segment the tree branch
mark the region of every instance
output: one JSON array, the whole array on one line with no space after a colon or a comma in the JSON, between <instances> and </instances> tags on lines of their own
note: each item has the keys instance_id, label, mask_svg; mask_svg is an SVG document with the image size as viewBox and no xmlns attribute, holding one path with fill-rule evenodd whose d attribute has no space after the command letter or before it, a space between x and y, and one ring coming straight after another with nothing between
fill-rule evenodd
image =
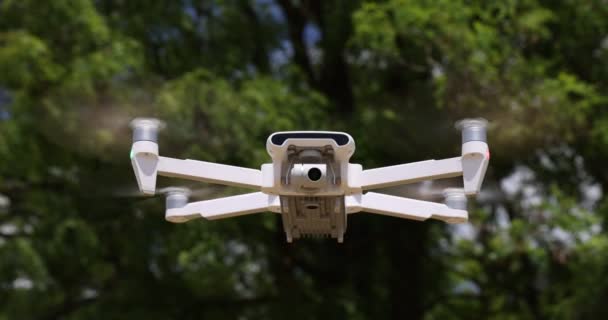
<instances>
[{"instance_id":1,"label":"tree branch","mask_svg":"<svg viewBox=\"0 0 608 320\"><path fill-rule=\"evenodd\" d=\"M256 13L250 2L243 2L242 9L244 13L250 20L253 26L254 40L254 49L252 53L252 58L253 62L262 73L266 72L270 69L270 65L267 52L265 46L263 32L264 34L264 30Z\"/></svg>"},{"instance_id":2,"label":"tree branch","mask_svg":"<svg viewBox=\"0 0 608 320\"><path fill-rule=\"evenodd\" d=\"M281 7L287 19L289 36L294 50L294 61L305 73L308 79L309 84L313 87L318 87L318 83L314 73L303 37L304 29L306 24L306 20L301 9L293 5L290 0L278 0L277 2Z\"/></svg>"},{"instance_id":3,"label":"tree branch","mask_svg":"<svg viewBox=\"0 0 608 320\"><path fill-rule=\"evenodd\" d=\"M319 79L320 89L334 102L340 114L351 114L355 109L349 65L346 60L346 45L352 33L352 13L356 8L358 1L345 1L325 2L318 0L311 0L305 2L309 11L313 16L321 32L322 38L321 45L323 52L323 59L320 69L320 74ZM325 17L330 13L331 17Z\"/></svg>"}]
</instances>

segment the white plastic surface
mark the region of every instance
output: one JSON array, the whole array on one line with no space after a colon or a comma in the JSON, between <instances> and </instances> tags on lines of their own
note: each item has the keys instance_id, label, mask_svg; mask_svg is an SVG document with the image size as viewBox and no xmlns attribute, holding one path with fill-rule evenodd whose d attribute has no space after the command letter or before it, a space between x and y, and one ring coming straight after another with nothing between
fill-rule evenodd
<instances>
[{"instance_id":1,"label":"white plastic surface","mask_svg":"<svg viewBox=\"0 0 608 320\"><path fill-rule=\"evenodd\" d=\"M278 196L270 195L260 192L255 192L241 195L233 196L210 200L200 201L187 204L185 207L166 210L166 220L173 222L184 222L195 218L202 217L211 220L234 217L239 216L269 211L274 212L280 212L280 202Z\"/></svg>"},{"instance_id":2,"label":"white plastic surface","mask_svg":"<svg viewBox=\"0 0 608 320\"><path fill-rule=\"evenodd\" d=\"M362 190L361 185L361 177L363 170L361 164L351 164L349 163L346 170L348 171L347 178L347 183L346 187L348 188L347 194L356 193L360 193Z\"/></svg>"},{"instance_id":3,"label":"white plastic surface","mask_svg":"<svg viewBox=\"0 0 608 320\"><path fill-rule=\"evenodd\" d=\"M158 174L170 177L174 177L198 181L258 189L261 187L262 179L261 171L256 169L247 168L193 160L183 160L164 157L159 157Z\"/></svg>"},{"instance_id":4,"label":"white plastic surface","mask_svg":"<svg viewBox=\"0 0 608 320\"><path fill-rule=\"evenodd\" d=\"M139 141L132 144L131 157L131 161L140 191L145 194L154 195L156 187L157 169L159 160L158 153L158 144L150 141Z\"/></svg>"},{"instance_id":5,"label":"white plastic surface","mask_svg":"<svg viewBox=\"0 0 608 320\"><path fill-rule=\"evenodd\" d=\"M288 157L288 150L290 146L302 148L316 148L330 146L334 153L335 161L341 164L347 165L349 160L356 149L354 139L349 135L342 132L320 131L295 131L291 132L275 132L267 139L266 146L267 151L272 159L273 175L265 174L263 191L275 194L290 195L302 195L301 189L288 185L283 185L281 182L282 169ZM344 145L338 145L334 139L328 138L313 138L309 139L295 138L290 138L285 140L282 145L276 145L271 142L273 136L281 133L312 133L341 134L348 136L349 141ZM345 192L343 187L336 188L331 185L327 185L319 195L328 196L343 195ZM348 169L340 173L343 180L348 179ZM272 186L270 188L265 180L272 176L273 180Z\"/></svg>"},{"instance_id":6,"label":"white plastic surface","mask_svg":"<svg viewBox=\"0 0 608 320\"><path fill-rule=\"evenodd\" d=\"M272 136L278 134L287 133L289 132L274 132L267 140L266 146L269 154L273 160L273 162L279 162L286 158L287 152L287 148L291 145L302 147L317 147L320 145L326 145L331 146L335 152L336 159L340 161L344 161L348 162L349 159L355 151L355 146L354 139L349 135L343 132L319 131L294 131L288 133L316 133L339 134L343 134L349 137L349 142L345 145L339 146L335 140L329 138L317 139L287 139L281 146L275 145L271 142Z\"/></svg>"},{"instance_id":7,"label":"white plastic surface","mask_svg":"<svg viewBox=\"0 0 608 320\"><path fill-rule=\"evenodd\" d=\"M463 170L460 156L442 160L431 160L399 165L377 168L375 169L363 170L359 177L360 186L365 190L375 189L418 182L425 180L455 177L460 176Z\"/></svg>"},{"instance_id":8,"label":"white plastic surface","mask_svg":"<svg viewBox=\"0 0 608 320\"><path fill-rule=\"evenodd\" d=\"M463 144L462 147L462 156L463 178L464 190L466 195L474 195L479 193L486 172L490 157L489 150L487 143L479 141L471 141Z\"/></svg>"},{"instance_id":9,"label":"white plastic surface","mask_svg":"<svg viewBox=\"0 0 608 320\"><path fill-rule=\"evenodd\" d=\"M263 164L261 167L262 181L261 185L262 189L262 191L267 192L267 193L273 190L274 186L274 171L273 164L271 163L269 164Z\"/></svg>"},{"instance_id":10,"label":"white plastic surface","mask_svg":"<svg viewBox=\"0 0 608 320\"><path fill-rule=\"evenodd\" d=\"M441 220L448 223L459 223L466 222L468 218L468 214L466 210L452 209L443 204L400 197L372 192L349 196L348 195L346 200L348 213L352 213L361 211L414 220L425 220L431 218Z\"/></svg>"}]
</instances>

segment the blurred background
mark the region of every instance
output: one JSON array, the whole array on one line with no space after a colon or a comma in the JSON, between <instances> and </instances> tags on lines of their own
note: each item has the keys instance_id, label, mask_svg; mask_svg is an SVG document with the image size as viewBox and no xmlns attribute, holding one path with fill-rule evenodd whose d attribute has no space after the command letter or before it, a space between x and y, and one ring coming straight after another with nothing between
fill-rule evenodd
<instances>
[{"instance_id":1,"label":"blurred background","mask_svg":"<svg viewBox=\"0 0 608 320\"><path fill-rule=\"evenodd\" d=\"M594 319L608 317L608 203L603 196L608 183L608 0L549 0L491 1L438 0L334 1L310 0L197 1L89 0L0 0L0 319ZM160 138L161 155L256 167L269 160L264 144L269 133L282 130L342 130L353 135L358 147L352 161L368 168L459 155L461 143L453 122L464 117L485 117L490 121L489 142L493 154L481 195L469 203L469 223L451 226L436 221L416 222L362 213L350 216L344 245L330 239L303 239L287 245L279 215L268 213L212 222L202 220L174 226L164 220L164 199L139 197L129 158L131 138L128 122L136 116L157 116L168 123ZM385 191L424 199L439 185L424 183L419 186ZM185 184L200 189L200 200L241 191L202 184ZM161 179L159 186L184 185L182 180ZM441 186L460 184L456 180L441 182Z\"/></svg>"}]
</instances>

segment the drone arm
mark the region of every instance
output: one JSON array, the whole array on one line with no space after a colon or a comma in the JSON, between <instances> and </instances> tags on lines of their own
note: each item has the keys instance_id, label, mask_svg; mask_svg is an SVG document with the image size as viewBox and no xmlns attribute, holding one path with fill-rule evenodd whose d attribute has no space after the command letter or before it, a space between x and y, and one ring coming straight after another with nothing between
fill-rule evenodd
<instances>
[{"instance_id":1,"label":"drone arm","mask_svg":"<svg viewBox=\"0 0 608 320\"><path fill-rule=\"evenodd\" d=\"M464 190L467 195L473 195L479 193L481 186L483 182L489 161L490 155L489 148L486 142L480 141L470 141L463 144L462 151L462 158L463 182Z\"/></svg>"},{"instance_id":2,"label":"drone arm","mask_svg":"<svg viewBox=\"0 0 608 320\"><path fill-rule=\"evenodd\" d=\"M202 161L190 160L191 159L184 160L165 157L160 156L158 166L158 174L163 176L180 178L204 182L257 189L261 187L262 175L261 171L255 169L226 165Z\"/></svg>"},{"instance_id":3,"label":"drone arm","mask_svg":"<svg viewBox=\"0 0 608 320\"><path fill-rule=\"evenodd\" d=\"M154 196L156 187L157 170L159 162L158 149L158 145L152 141L138 141L133 144L130 156L132 164L139 188L142 193Z\"/></svg>"},{"instance_id":4,"label":"drone arm","mask_svg":"<svg viewBox=\"0 0 608 320\"><path fill-rule=\"evenodd\" d=\"M158 144L148 141L139 141L133 144L131 156L132 165L136 176L139 188L144 194L155 194L157 176L159 175L233 186L257 189L261 187L262 181L262 175L261 170L193 160L184 160L158 156Z\"/></svg>"},{"instance_id":5,"label":"drone arm","mask_svg":"<svg viewBox=\"0 0 608 320\"><path fill-rule=\"evenodd\" d=\"M416 220L425 220L431 218L441 220L448 223L459 223L466 222L468 218L467 210L451 208L444 204L418 200L370 192L369 193L352 195L346 197L346 205L348 213L352 213L362 211L378 214L387 215L395 217Z\"/></svg>"},{"instance_id":6,"label":"drone arm","mask_svg":"<svg viewBox=\"0 0 608 320\"><path fill-rule=\"evenodd\" d=\"M363 190L368 190L393 186L412 183L430 179L434 179L447 178L461 176L463 172L461 157L456 157L442 160L433 160L423 161L406 164L363 170L359 177L359 181Z\"/></svg>"},{"instance_id":7,"label":"drone arm","mask_svg":"<svg viewBox=\"0 0 608 320\"><path fill-rule=\"evenodd\" d=\"M280 202L278 196L265 194L261 192L255 192L246 194L196 202L186 204L185 206L176 208L167 208L166 213L166 220L177 223L184 222L197 218L203 217L210 220L228 218L268 211L275 212L280 212Z\"/></svg>"},{"instance_id":8,"label":"drone arm","mask_svg":"<svg viewBox=\"0 0 608 320\"><path fill-rule=\"evenodd\" d=\"M489 149L487 143L483 141L468 141L462 145L462 156L440 160L431 160L365 170L361 171L356 179L362 190L368 190L412 183L426 180L447 178L463 176L463 182L464 190L467 195L473 195L478 193L484 179L490 156Z\"/></svg>"}]
</instances>

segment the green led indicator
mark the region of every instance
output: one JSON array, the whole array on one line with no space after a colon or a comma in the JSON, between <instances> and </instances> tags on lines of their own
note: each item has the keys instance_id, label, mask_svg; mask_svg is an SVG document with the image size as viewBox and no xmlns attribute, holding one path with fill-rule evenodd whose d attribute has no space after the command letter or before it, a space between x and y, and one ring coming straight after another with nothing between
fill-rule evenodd
<instances>
[{"instance_id":1,"label":"green led indicator","mask_svg":"<svg viewBox=\"0 0 608 320\"><path fill-rule=\"evenodd\" d=\"M131 149L130 154L130 159L132 160L134 157L134 153L133 149Z\"/></svg>"}]
</instances>

